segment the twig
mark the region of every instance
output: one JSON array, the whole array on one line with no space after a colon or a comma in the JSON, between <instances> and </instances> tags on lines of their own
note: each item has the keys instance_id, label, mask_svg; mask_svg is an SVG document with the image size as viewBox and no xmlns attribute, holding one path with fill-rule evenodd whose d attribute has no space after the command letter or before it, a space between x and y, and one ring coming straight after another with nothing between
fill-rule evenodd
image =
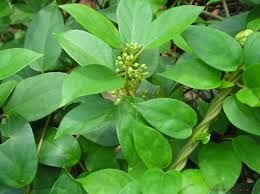
<instances>
[{"instance_id":1,"label":"twig","mask_svg":"<svg viewBox=\"0 0 260 194\"><path fill-rule=\"evenodd\" d=\"M48 127L50 121L51 115L52 114L50 114L47 119L42 132L38 145L37 152L39 156L40 150L43 142L44 136L45 138L46 131Z\"/></svg>"},{"instance_id":2,"label":"twig","mask_svg":"<svg viewBox=\"0 0 260 194\"><path fill-rule=\"evenodd\" d=\"M207 11L203 11L202 14L206 15L219 20L224 20L224 18L220 16Z\"/></svg>"},{"instance_id":3,"label":"twig","mask_svg":"<svg viewBox=\"0 0 260 194\"><path fill-rule=\"evenodd\" d=\"M230 15L228 7L226 0L222 0L222 3L225 11L226 17L230 17Z\"/></svg>"}]
</instances>

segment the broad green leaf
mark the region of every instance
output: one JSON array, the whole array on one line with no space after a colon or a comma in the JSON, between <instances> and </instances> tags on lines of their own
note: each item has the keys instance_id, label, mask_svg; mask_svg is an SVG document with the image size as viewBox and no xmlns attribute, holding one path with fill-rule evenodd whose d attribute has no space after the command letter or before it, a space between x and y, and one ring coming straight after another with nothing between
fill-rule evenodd
<instances>
[{"instance_id":1,"label":"broad green leaf","mask_svg":"<svg viewBox=\"0 0 260 194\"><path fill-rule=\"evenodd\" d=\"M165 137L159 133L159 132L152 128L140 123L136 123L136 124L133 130L134 142L136 149L136 151L143 162L148 168L158 167L159 168L163 168L167 167L170 163L172 159L172 151L170 145Z\"/></svg>"},{"instance_id":2,"label":"broad green leaf","mask_svg":"<svg viewBox=\"0 0 260 194\"><path fill-rule=\"evenodd\" d=\"M109 19L115 23L117 23L117 13L116 15L117 7L118 5L116 4L112 4L114 5L111 5L108 7L104 9L99 10L99 12Z\"/></svg>"},{"instance_id":3,"label":"broad green leaf","mask_svg":"<svg viewBox=\"0 0 260 194\"><path fill-rule=\"evenodd\" d=\"M62 73L56 73L47 73L31 77L23 80L17 84L11 97L7 104L4 107L5 112L9 114L15 112L21 115L29 121L35 121L40 119L46 116L61 107L62 107L62 88L63 82L67 75L68 74Z\"/></svg>"},{"instance_id":4,"label":"broad green leaf","mask_svg":"<svg viewBox=\"0 0 260 194\"><path fill-rule=\"evenodd\" d=\"M63 89L63 100L64 104L65 104L79 97L87 95L96 94L107 91L109 91L120 88L124 86L125 80L122 78L116 75L114 72L107 68L103 66L99 65L89 65L87 66L78 68L71 73L64 82Z\"/></svg>"},{"instance_id":5,"label":"broad green leaf","mask_svg":"<svg viewBox=\"0 0 260 194\"><path fill-rule=\"evenodd\" d=\"M137 181L134 181L128 184L123 188L122 188L118 194L141 194L140 185L141 184Z\"/></svg>"},{"instance_id":6,"label":"broad green leaf","mask_svg":"<svg viewBox=\"0 0 260 194\"><path fill-rule=\"evenodd\" d=\"M193 53L197 56L203 61L214 68L224 71L235 71L238 67L241 61L242 49L240 45L234 38L227 34L216 29L204 26L191 26L184 31L183 36L188 44L192 49Z\"/></svg>"},{"instance_id":7,"label":"broad green leaf","mask_svg":"<svg viewBox=\"0 0 260 194\"><path fill-rule=\"evenodd\" d=\"M176 35L172 38L174 43L176 44L176 46L180 48L186 52L191 52L192 50L188 44L186 42L183 37L179 34L180 35Z\"/></svg>"},{"instance_id":8,"label":"broad green leaf","mask_svg":"<svg viewBox=\"0 0 260 194\"><path fill-rule=\"evenodd\" d=\"M33 133L29 123L20 116L13 114L8 118L7 123L1 126L1 132L4 137L8 138L4 143L0 145L0 159L1 157L0 164L0 183L11 187L17 188L21 188L31 183L36 173L37 169L38 162L37 157L36 146Z\"/></svg>"},{"instance_id":9,"label":"broad green leaf","mask_svg":"<svg viewBox=\"0 0 260 194\"><path fill-rule=\"evenodd\" d=\"M260 63L259 65L255 65L251 66L244 71L243 76L243 80L245 85L249 88L256 88L260 87L260 76L259 78L260 70Z\"/></svg>"},{"instance_id":10,"label":"broad green leaf","mask_svg":"<svg viewBox=\"0 0 260 194\"><path fill-rule=\"evenodd\" d=\"M65 51L76 61L82 66L85 66L91 64L96 64L103 65L111 69L114 69L114 67L112 55L112 49L105 43L104 42L93 35L88 33L88 32L77 30L72 30L61 34L56 34L55 36L56 38L60 43Z\"/></svg>"},{"instance_id":11,"label":"broad green leaf","mask_svg":"<svg viewBox=\"0 0 260 194\"><path fill-rule=\"evenodd\" d=\"M147 66L147 70L148 74L147 77L151 77L149 76L153 75L157 68L158 67L160 54L159 48L156 48L152 49L147 49L143 51L140 55L139 62L141 64L146 64Z\"/></svg>"},{"instance_id":12,"label":"broad green leaf","mask_svg":"<svg viewBox=\"0 0 260 194\"><path fill-rule=\"evenodd\" d=\"M9 96L12 92L15 87L16 83L17 82L12 80L10 81L5 82L1 84L0 85L0 107L2 107L2 106L6 101Z\"/></svg>"},{"instance_id":13,"label":"broad green leaf","mask_svg":"<svg viewBox=\"0 0 260 194\"><path fill-rule=\"evenodd\" d=\"M147 48L155 48L172 39L172 37L181 33L191 24L195 21L195 20L202 11L203 7L196 6L190 5L183 5L185 6L180 6L173 8L170 9L162 13L159 17L154 20L150 26L146 31L145 35L146 39L145 44ZM171 21L170 23L167 21Z\"/></svg>"},{"instance_id":14,"label":"broad green leaf","mask_svg":"<svg viewBox=\"0 0 260 194\"><path fill-rule=\"evenodd\" d=\"M238 156L248 167L256 172L260 173L260 157L259 152L260 148L260 144L259 144L253 139L248 136L241 136L234 138L233 141L232 140L233 146L235 152Z\"/></svg>"},{"instance_id":15,"label":"broad green leaf","mask_svg":"<svg viewBox=\"0 0 260 194\"><path fill-rule=\"evenodd\" d=\"M247 68L251 67L251 66L256 64L260 64L260 53L257 51L260 50L260 32L256 32L252 34L247 38L247 39L244 45L244 50L243 48L244 54L243 52L244 62L244 67Z\"/></svg>"},{"instance_id":16,"label":"broad green leaf","mask_svg":"<svg viewBox=\"0 0 260 194\"><path fill-rule=\"evenodd\" d=\"M13 5L13 12L10 16L11 24L23 24L28 25L29 21L30 23L35 13L33 11L28 5L21 3L17 3ZM22 39L23 40L21 44L23 48L24 44L24 40Z\"/></svg>"},{"instance_id":17,"label":"broad green leaf","mask_svg":"<svg viewBox=\"0 0 260 194\"><path fill-rule=\"evenodd\" d=\"M133 180L133 178L129 175L123 171L114 169L105 169L93 173L83 178L77 180L81 183L88 194L114 194L119 193L121 189Z\"/></svg>"},{"instance_id":18,"label":"broad green leaf","mask_svg":"<svg viewBox=\"0 0 260 194\"><path fill-rule=\"evenodd\" d=\"M156 12L167 3L167 0L149 0L152 6L153 12Z\"/></svg>"},{"instance_id":19,"label":"broad green leaf","mask_svg":"<svg viewBox=\"0 0 260 194\"><path fill-rule=\"evenodd\" d=\"M260 179L258 179L254 186L252 193L253 194L260 194Z\"/></svg>"},{"instance_id":20,"label":"broad green leaf","mask_svg":"<svg viewBox=\"0 0 260 194\"><path fill-rule=\"evenodd\" d=\"M241 102L249 106L254 107L259 107L260 105L260 87L258 88L251 88L253 89L248 88L244 88L238 91L236 95L237 99Z\"/></svg>"},{"instance_id":21,"label":"broad green leaf","mask_svg":"<svg viewBox=\"0 0 260 194\"><path fill-rule=\"evenodd\" d=\"M1 194L24 194L23 190L21 189L17 189L13 188L0 185L0 190Z\"/></svg>"},{"instance_id":22,"label":"broad green leaf","mask_svg":"<svg viewBox=\"0 0 260 194\"><path fill-rule=\"evenodd\" d=\"M209 189L207 184L206 184L205 180L202 175L201 171L197 169L189 169L182 172L182 188L180 193L178 194L207 194L209 193Z\"/></svg>"},{"instance_id":23,"label":"broad green leaf","mask_svg":"<svg viewBox=\"0 0 260 194\"><path fill-rule=\"evenodd\" d=\"M14 49L10 49L2 50L0 52L0 60L1 58L0 65L0 80L2 80L16 73L28 65L29 65L38 59L42 57L42 55L27 49L17 48L12 48Z\"/></svg>"},{"instance_id":24,"label":"broad green leaf","mask_svg":"<svg viewBox=\"0 0 260 194\"><path fill-rule=\"evenodd\" d=\"M7 16L11 14L13 10L10 2L8 1L10 0L3 0L1 1L0 2L0 7L1 11L0 13L0 17L3 17Z\"/></svg>"},{"instance_id":25,"label":"broad green leaf","mask_svg":"<svg viewBox=\"0 0 260 194\"><path fill-rule=\"evenodd\" d=\"M171 170L172 171L164 172L159 169L151 169L147 171L146 172L141 180L142 194L170 194L168 193L174 194L178 194L181 189L182 185L182 176L180 172Z\"/></svg>"},{"instance_id":26,"label":"broad green leaf","mask_svg":"<svg viewBox=\"0 0 260 194\"><path fill-rule=\"evenodd\" d=\"M195 125L197 123L197 119L195 111L189 106L183 102L175 99L165 98L157 98L159 99L154 99L144 102L136 104L136 108L151 125L161 132L171 137L180 139L184 139L188 137L192 134L192 129Z\"/></svg>"},{"instance_id":27,"label":"broad green leaf","mask_svg":"<svg viewBox=\"0 0 260 194\"><path fill-rule=\"evenodd\" d=\"M63 18L57 6L54 3L44 8L35 15L27 30L26 34L25 43L25 48L27 48L38 52L44 54L44 57L32 64L31 63L31 68L37 71L41 71L42 72L47 70L51 70L55 68L57 60L61 52L61 48L59 44L53 36L53 33L64 32L64 25Z\"/></svg>"},{"instance_id":28,"label":"broad green leaf","mask_svg":"<svg viewBox=\"0 0 260 194\"><path fill-rule=\"evenodd\" d=\"M249 133L254 134L260 136L260 121L259 117L260 113L260 108L252 108L239 102L235 97L230 97L226 98L223 105L224 111L231 123L238 128Z\"/></svg>"},{"instance_id":29,"label":"broad green leaf","mask_svg":"<svg viewBox=\"0 0 260 194\"><path fill-rule=\"evenodd\" d=\"M25 0L25 1L30 7L36 11L37 11L43 7L45 6L53 0L36 0L38 1L32 0Z\"/></svg>"},{"instance_id":30,"label":"broad green leaf","mask_svg":"<svg viewBox=\"0 0 260 194\"><path fill-rule=\"evenodd\" d=\"M74 180L70 174L64 170L59 177L53 186L49 194L83 194L87 194L86 192L80 184Z\"/></svg>"},{"instance_id":31,"label":"broad green leaf","mask_svg":"<svg viewBox=\"0 0 260 194\"><path fill-rule=\"evenodd\" d=\"M120 2L117 9L117 18L119 26L119 30L121 34L122 40L126 43L144 43L144 34L149 27L152 21L152 10L149 1L131 0L132 1L126 0L120 0Z\"/></svg>"},{"instance_id":32,"label":"broad green leaf","mask_svg":"<svg viewBox=\"0 0 260 194\"><path fill-rule=\"evenodd\" d=\"M100 13L93 9L82 4L66 4L59 7L66 11L73 17L85 28L91 33L98 37L111 46L115 48L120 48L121 46L121 40L119 31L116 28L112 22L111 22L104 16Z\"/></svg>"},{"instance_id":33,"label":"broad green leaf","mask_svg":"<svg viewBox=\"0 0 260 194\"><path fill-rule=\"evenodd\" d=\"M233 149L231 142L226 142L221 144L211 143L205 145L200 149L199 156L199 166L204 177L207 183L211 189L215 188L220 187L227 191L233 187L239 177L242 167L241 161L237 157Z\"/></svg>"},{"instance_id":34,"label":"broad green leaf","mask_svg":"<svg viewBox=\"0 0 260 194\"><path fill-rule=\"evenodd\" d=\"M114 122L115 116L115 107L112 102L107 101L105 100L99 99L95 99L87 101L78 106L65 115L60 124L59 127L56 137L62 136L65 135L75 135L84 134L103 129L109 125L113 122Z\"/></svg>"},{"instance_id":35,"label":"broad green leaf","mask_svg":"<svg viewBox=\"0 0 260 194\"><path fill-rule=\"evenodd\" d=\"M55 138L55 135L57 130L54 128L49 128L47 132L44 139L40 150L39 157L39 162L42 164L55 167L70 167L74 165L79 161L81 154L80 146L79 145L76 139L72 136L64 136L59 138Z\"/></svg>"},{"instance_id":36,"label":"broad green leaf","mask_svg":"<svg viewBox=\"0 0 260 194\"><path fill-rule=\"evenodd\" d=\"M194 55L185 53L178 60L175 66L167 71L160 74L162 76L167 78L178 82L189 87L197 89L211 89L219 87L222 83L221 79L221 72L211 67L196 57Z\"/></svg>"}]
</instances>

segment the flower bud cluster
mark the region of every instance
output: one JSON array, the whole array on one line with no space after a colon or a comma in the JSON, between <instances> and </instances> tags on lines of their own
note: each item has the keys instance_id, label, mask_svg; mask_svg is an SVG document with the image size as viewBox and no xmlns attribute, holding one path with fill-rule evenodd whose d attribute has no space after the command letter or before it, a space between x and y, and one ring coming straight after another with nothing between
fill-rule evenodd
<instances>
[{"instance_id":1,"label":"flower bud cluster","mask_svg":"<svg viewBox=\"0 0 260 194\"><path fill-rule=\"evenodd\" d=\"M251 35L254 31L250 29L245 29L247 30L244 30L238 33L235 37L238 42L243 46L245 43L249 35Z\"/></svg>"}]
</instances>

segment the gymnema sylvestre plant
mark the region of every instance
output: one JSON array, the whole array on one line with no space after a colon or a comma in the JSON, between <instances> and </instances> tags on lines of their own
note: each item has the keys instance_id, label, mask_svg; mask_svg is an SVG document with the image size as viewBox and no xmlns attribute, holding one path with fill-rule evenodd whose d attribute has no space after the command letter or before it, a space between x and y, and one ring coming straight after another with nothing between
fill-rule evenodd
<instances>
[{"instance_id":1,"label":"gymnema sylvestre plant","mask_svg":"<svg viewBox=\"0 0 260 194\"><path fill-rule=\"evenodd\" d=\"M0 2L1 33L10 26L17 27L12 41L4 43L0 49L0 94L1 120L0 131L0 193L52 194L212 194L228 192L237 182L244 168L260 174L260 31L258 8L243 14L245 23L228 31L223 26L228 25L232 18L208 25L200 16L204 11L204 6L182 5L159 11L162 1L146 0L134 0L106 1L107 8L98 10L79 3L69 3L57 6L62 2L38 1L30 0L13 4L5 0ZM260 190L260 180L253 190L253 194L258 194ZM20 27L21 22L26 28ZM177 52L171 52L173 47Z\"/></svg>"}]
</instances>

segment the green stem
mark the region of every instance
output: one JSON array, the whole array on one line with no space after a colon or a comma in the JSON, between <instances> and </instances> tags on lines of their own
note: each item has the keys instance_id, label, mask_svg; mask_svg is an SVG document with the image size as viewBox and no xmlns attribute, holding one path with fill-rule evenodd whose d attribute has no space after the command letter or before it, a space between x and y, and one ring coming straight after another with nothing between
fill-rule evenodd
<instances>
[{"instance_id":1,"label":"green stem","mask_svg":"<svg viewBox=\"0 0 260 194\"><path fill-rule=\"evenodd\" d=\"M232 88L226 88L219 92L219 93L213 100L203 120L194 128L193 133L191 137L188 141L183 147L177 156L176 160L175 161L170 167L170 169L173 169L181 171L184 168L189 156L195 149L199 144L199 142L198 141L194 142L194 138L199 134L203 132L207 132L211 123L218 115L222 109L223 102L228 95L232 92ZM231 75L229 81L235 82L240 78L241 74L240 70L238 70Z\"/></svg>"},{"instance_id":2,"label":"green stem","mask_svg":"<svg viewBox=\"0 0 260 194\"><path fill-rule=\"evenodd\" d=\"M43 141L48 127L51 117L51 114L50 114L47 119L44 126L40 139L38 145L37 151L38 155L39 155Z\"/></svg>"}]
</instances>

